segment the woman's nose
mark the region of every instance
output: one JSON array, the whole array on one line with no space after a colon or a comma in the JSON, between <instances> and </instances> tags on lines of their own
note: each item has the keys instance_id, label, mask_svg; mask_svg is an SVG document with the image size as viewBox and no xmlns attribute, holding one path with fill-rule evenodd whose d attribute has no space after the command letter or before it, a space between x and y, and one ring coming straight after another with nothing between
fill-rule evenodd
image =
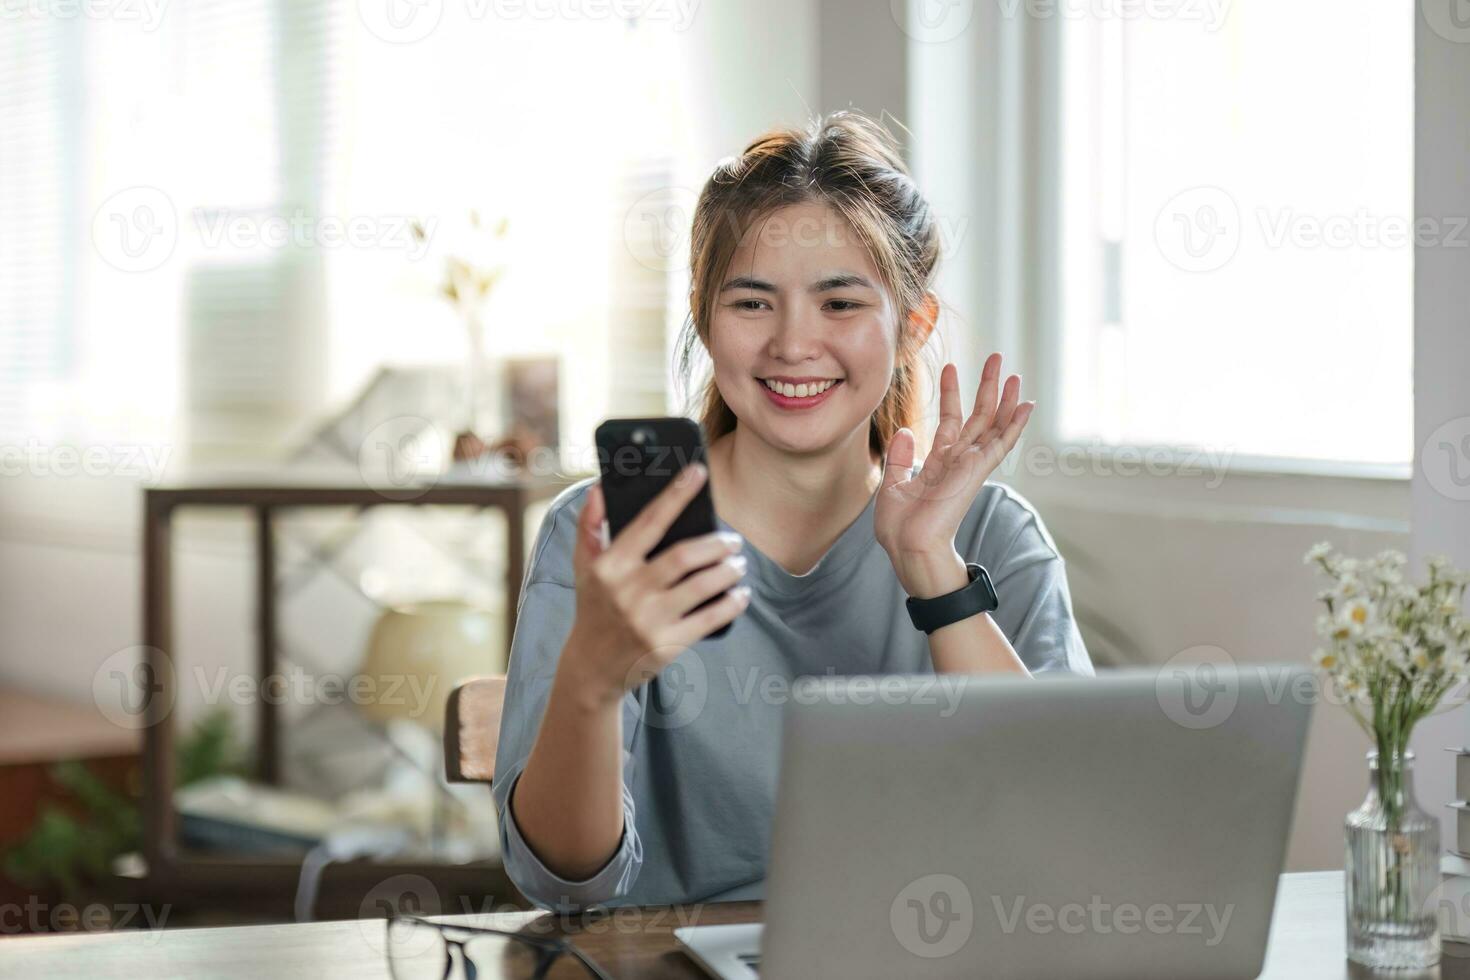
<instances>
[{"instance_id":1,"label":"woman's nose","mask_svg":"<svg viewBox=\"0 0 1470 980\"><path fill-rule=\"evenodd\" d=\"M821 327L815 316L798 309L781 313L777 318L767 351L772 358L785 361L796 362L813 358L820 353L821 339Z\"/></svg>"}]
</instances>

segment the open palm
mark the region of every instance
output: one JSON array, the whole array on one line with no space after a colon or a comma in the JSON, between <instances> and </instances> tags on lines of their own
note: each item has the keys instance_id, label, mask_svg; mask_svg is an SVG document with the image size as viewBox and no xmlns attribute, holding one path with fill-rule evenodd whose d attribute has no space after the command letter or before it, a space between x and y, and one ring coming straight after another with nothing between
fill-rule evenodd
<instances>
[{"instance_id":1,"label":"open palm","mask_svg":"<svg viewBox=\"0 0 1470 980\"><path fill-rule=\"evenodd\" d=\"M983 484L1016 443L1034 407L1034 402L1019 402L1021 377L1012 374L1000 385L1002 356L994 352L985 362L972 413L963 419L956 366L949 362L942 368L940 383L940 419L931 449L918 476L910 476L915 449L913 432L903 428L891 439L874 517L876 538L897 565L905 555L931 555L953 550L954 536Z\"/></svg>"}]
</instances>

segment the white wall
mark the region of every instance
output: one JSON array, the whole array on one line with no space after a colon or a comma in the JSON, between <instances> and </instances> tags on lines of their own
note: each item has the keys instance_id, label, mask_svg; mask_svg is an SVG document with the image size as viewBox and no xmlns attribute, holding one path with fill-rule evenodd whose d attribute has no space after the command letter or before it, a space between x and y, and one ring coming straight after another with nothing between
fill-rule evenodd
<instances>
[{"instance_id":1,"label":"white wall","mask_svg":"<svg viewBox=\"0 0 1470 980\"><path fill-rule=\"evenodd\" d=\"M142 644L141 539L142 490L128 481L51 478L26 480L7 476L0 506L0 683L79 704L92 704L96 674L112 656ZM190 663L248 673L253 662L253 547L248 522L181 517L174 564L176 646ZM203 701L197 690L181 691L181 712L188 718ZM116 705L119 692L104 680L97 689L107 707ZM249 733L247 713L241 713L242 731Z\"/></svg>"},{"instance_id":2,"label":"white wall","mask_svg":"<svg viewBox=\"0 0 1470 980\"><path fill-rule=\"evenodd\" d=\"M696 193L715 161L740 152L757 135L776 125L801 125L818 100L817 17L815 0L786 3L781 0L756 0L745 4L703 4L688 33L682 78L689 131L685 137L688 158L686 175Z\"/></svg>"},{"instance_id":3,"label":"white wall","mask_svg":"<svg viewBox=\"0 0 1470 980\"><path fill-rule=\"evenodd\" d=\"M849 0L818 0L818 54L819 88L815 108L823 112L852 108L876 118L895 117L907 124L907 38L901 29L891 3L854 4Z\"/></svg>"},{"instance_id":4,"label":"white wall","mask_svg":"<svg viewBox=\"0 0 1470 980\"><path fill-rule=\"evenodd\" d=\"M1416 566L1429 554L1445 553L1461 568L1470 568L1470 273L1470 249L1420 246L1415 249L1415 433L1418 452L1412 483L1413 530L1412 553ZM1416 20L1415 216L1450 221L1470 215L1470 71L1470 32L1447 21L1449 4L1424 4ZM1444 805L1454 797L1452 757L1442 749L1470 741L1470 716L1464 707L1423 722L1414 740L1417 786L1421 803L1441 817L1445 843L1453 842L1454 823ZM1431 13L1437 18L1432 25L1425 17Z\"/></svg>"}]
</instances>

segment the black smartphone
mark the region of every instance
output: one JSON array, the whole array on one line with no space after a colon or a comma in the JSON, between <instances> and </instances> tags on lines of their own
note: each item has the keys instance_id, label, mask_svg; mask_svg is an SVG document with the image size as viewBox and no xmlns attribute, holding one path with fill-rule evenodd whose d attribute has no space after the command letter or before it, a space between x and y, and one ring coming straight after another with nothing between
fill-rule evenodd
<instances>
[{"instance_id":1,"label":"black smartphone","mask_svg":"<svg viewBox=\"0 0 1470 980\"><path fill-rule=\"evenodd\" d=\"M607 419L597 428L595 436L610 535L614 539L688 464L706 461L702 433L695 421L683 417ZM652 557L683 540L718 531L708 478L694 499L686 506L648 557ZM706 638L723 636L730 628L728 623L708 634ZM696 608L703 608L720 599L715 595Z\"/></svg>"}]
</instances>

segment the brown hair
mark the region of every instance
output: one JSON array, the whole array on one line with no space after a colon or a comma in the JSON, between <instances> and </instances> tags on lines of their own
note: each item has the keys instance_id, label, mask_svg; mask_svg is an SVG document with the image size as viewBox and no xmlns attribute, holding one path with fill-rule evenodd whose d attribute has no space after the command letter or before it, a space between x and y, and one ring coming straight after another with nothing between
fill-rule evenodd
<instances>
[{"instance_id":1,"label":"brown hair","mask_svg":"<svg viewBox=\"0 0 1470 980\"><path fill-rule=\"evenodd\" d=\"M917 427L922 406L918 374L922 352L933 328L935 308L926 303L940 254L940 235L930 207L911 178L890 132L881 124L855 111L838 111L812 121L805 131L777 128L755 139L740 156L722 160L703 187L693 217L690 248L691 270L690 311L678 342L678 375L687 389L700 346L708 350L714 307L720 285L744 233L780 208L811 201L828 205L843 217L872 257L883 284L899 311L896 363L890 387L871 418L869 445L882 458L893 435L902 427ZM696 414L708 443L734 430L738 419L720 395L712 373L704 382Z\"/></svg>"}]
</instances>

